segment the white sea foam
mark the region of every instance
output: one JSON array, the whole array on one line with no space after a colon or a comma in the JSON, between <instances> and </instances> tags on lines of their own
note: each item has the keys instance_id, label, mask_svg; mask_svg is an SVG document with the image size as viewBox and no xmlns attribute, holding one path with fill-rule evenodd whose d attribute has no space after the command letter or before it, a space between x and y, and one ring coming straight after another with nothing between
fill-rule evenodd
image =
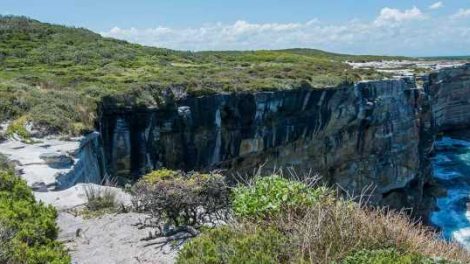
<instances>
[{"instance_id":1,"label":"white sea foam","mask_svg":"<svg viewBox=\"0 0 470 264\"><path fill-rule=\"evenodd\" d=\"M470 250L470 227L466 227L468 228L463 228L456 231L452 234L452 239L463 245L467 250Z\"/></svg>"}]
</instances>

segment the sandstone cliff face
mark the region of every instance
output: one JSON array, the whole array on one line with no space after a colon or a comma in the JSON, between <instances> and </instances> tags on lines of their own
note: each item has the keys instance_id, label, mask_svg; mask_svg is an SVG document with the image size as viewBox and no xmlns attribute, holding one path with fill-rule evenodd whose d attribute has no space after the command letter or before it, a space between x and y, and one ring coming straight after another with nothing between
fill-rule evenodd
<instances>
[{"instance_id":1,"label":"sandstone cliff face","mask_svg":"<svg viewBox=\"0 0 470 264\"><path fill-rule=\"evenodd\" d=\"M423 186L431 173L430 164L427 156L432 146L434 132L429 98L422 88L417 88L413 79L394 80L359 83L354 86L330 89L300 89L287 91L232 94L223 94L186 99L164 109L102 109L100 125L106 157L107 171L112 175L136 178L147 171L161 167L194 170L218 168L238 169L251 168L262 165L266 167L291 167L312 169L329 182L337 184L350 193L359 193L369 186L373 191L373 201L397 207L410 206L416 207L421 201Z\"/></svg>"},{"instance_id":2,"label":"sandstone cliff face","mask_svg":"<svg viewBox=\"0 0 470 264\"><path fill-rule=\"evenodd\" d=\"M419 208L423 198L423 191L432 174L431 164L429 158L432 152L434 139L437 132L466 126L470 124L470 64L460 67L441 70L424 77L424 85L418 87L413 78L395 80L364 82L352 86L326 89L299 89L286 91L226 94L187 98L169 106L158 109L137 109L106 107L101 108L100 130L103 142L106 170L111 175L137 179L141 175L151 170L162 167L189 170L205 170L220 168L239 170L254 168L261 165L265 168L282 167L294 167L298 169L312 169L332 184L339 184L345 191L357 194L369 187L374 202L398 208L407 207Z\"/></svg>"},{"instance_id":3,"label":"sandstone cliff face","mask_svg":"<svg viewBox=\"0 0 470 264\"><path fill-rule=\"evenodd\" d=\"M470 125L470 65L468 64L462 67L446 69L430 74L427 83L425 83L425 87L429 92L432 97L433 105L433 113L438 131L456 130L469 127Z\"/></svg>"},{"instance_id":4,"label":"sandstone cliff face","mask_svg":"<svg viewBox=\"0 0 470 264\"><path fill-rule=\"evenodd\" d=\"M92 183L101 184L106 174L105 170L103 153L99 133L94 132L89 134L83 138L80 142L78 149L71 153L74 158L74 163L69 172L60 174L56 179L56 188L60 190L69 188L79 183Z\"/></svg>"}]
</instances>

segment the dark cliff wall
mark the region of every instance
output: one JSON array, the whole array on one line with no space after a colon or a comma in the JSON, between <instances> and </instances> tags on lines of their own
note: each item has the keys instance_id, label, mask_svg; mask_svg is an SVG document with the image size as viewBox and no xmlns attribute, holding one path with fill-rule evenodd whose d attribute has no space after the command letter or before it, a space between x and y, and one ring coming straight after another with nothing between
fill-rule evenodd
<instances>
[{"instance_id":1,"label":"dark cliff wall","mask_svg":"<svg viewBox=\"0 0 470 264\"><path fill-rule=\"evenodd\" d=\"M441 70L424 77L424 87L417 87L414 79L362 82L353 86L327 89L301 89L271 92L225 94L188 98L159 109L132 109L103 106L101 110L100 129L102 137L107 172L111 175L136 179L150 170L162 167L189 170L205 170L220 168L239 170L254 168L263 164L265 168L282 167L295 167L299 169L312 169L332 184L337 184L350 193L359 193L368 187L373 188L372 201L398 208L407 207L423 210L423 192L432 175L430 159L435 135L440 131L470 126L470 64L461 67Z\"/></svg>"},{"instance_id":2,"label":"dark cliff wall","mask_svg":"<svg viewBox=\"0 0 470 264\"><path fill-rule=\"evenodd\" d=\"M266 167L293 166L299 168L310 168L332 183L338 184L351 193L359 193L368 186L374 188L372 200L396 207L411 206L416 207L421 201L423 186L432 172L427 155L432 147L433 138L432 117L428 96L423 90L416 87L414 80L403 79L360 83L355 86L331 89L304 89L246 94L224 94L186 99L164 109L120 109L102 108L100 127L103 139L108 172L113 175L135 178L152 169L163 167L190 170L197 170L221 167L231 169L253 168L262 164Z\"/></svg>"},{"instance_id":3,"label":"dark cliff wall","mask_svg":"<svg viewBox=\"0 0 470 264\"><path fill-rule=\"evenodd\" d=\"M428 80L425 84L426 89L432 97L433 105L433 113L438 131L456 130L470 127L470 64L466 65L461 67L445 69L433 73L429 75Z\"/></svg>"}]
</instances>

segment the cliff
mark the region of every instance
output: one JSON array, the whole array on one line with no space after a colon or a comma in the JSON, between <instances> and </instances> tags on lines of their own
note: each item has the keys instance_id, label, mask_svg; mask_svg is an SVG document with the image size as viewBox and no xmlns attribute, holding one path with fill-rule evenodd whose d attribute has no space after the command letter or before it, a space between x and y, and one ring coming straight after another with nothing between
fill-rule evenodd
<instances>
[{"instance_id":1,"label":"cliff","mask_svg":"<svg viewBox=\"0 0 470 264\"><path fill-rule=\"evenodd\" d=\"M432 169L429 158L432 154L435 135L440 131L467 126L470 122L470 100L466 91L470 89L469 76L470 64L461 67L445 69L423 77L423 82L410 78L380 81L360 82L354 85L324 89L303 88L271 92L229 93L185 98L158 108L119 107L111 104L101 104L98 126L100 133L93 133L84 138L77 150L69 153L75 158L72 169L49 177L42 186L55 186L62 189L84 181L99 182L104 175L116 176L122 179L135 180L143 174L154 169L163 167L187 170L207 170L221 168L231 171L242 171L262 166L266 169L292 167L298 170L310 170L319 174L330 184L335 184L349 194L359 194L367 189L372 202L397 208L427 209L426 188L431 183ZM31 181L31 186L38 185Z\"/></svg>"},{"instance_id":2,"label":"cliff","mask_svg":"<svg viewBox=\"0 0 470 264\"><path fill-rule=\"evenodd\" d=\"M467 64L466 66L454 68L445 69L431 73L428 78L426 85L426 88L432 97L433 105L433 115L435 119L438 130L443 131L456 130L470 127L470 66Z\"/></svg>"},{"instance_id":3,"label":"cliff","mask_svg":"<svg viewBox=\"0 0 470 264\"><path fill-rule=\"evenodd\" d=\"M324 89L300 89L272 92L236 93L187 98L162 109L138 109L102 107L100 125L107 168L110 175L136 178L148 171L161 167L189 170L204 170L216 168L243 170L263 165L264 168L285 167L294 167L298 169L309 169L320 174L324 179L352 194L357 194L367 189L372 193L372 201L398 208L407 207L417 208L422 201L424 185L432 174L428 156L431 151L435 132L430 98L423 88L417 87L414 78L382 81L361 82L353 86Z\"/></svg>"}]
</instances>

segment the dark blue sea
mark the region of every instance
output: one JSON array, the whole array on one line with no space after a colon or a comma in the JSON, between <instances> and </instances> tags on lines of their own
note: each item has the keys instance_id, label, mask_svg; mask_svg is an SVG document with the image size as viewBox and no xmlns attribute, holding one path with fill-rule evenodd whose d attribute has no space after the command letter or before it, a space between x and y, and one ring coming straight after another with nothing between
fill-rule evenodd
<instances>
[{"instance_id":1,"label":"dark blue sea","mask_svg":"<svg viewBox=\"0 0 470 264\"><path fill-rule=\"evenodd\" d=\"M470 137L454 136L446 136L436 141L436 154L433 160L434 177L438 185L444 189L447 189L447 195L441 197L437 199L437 203L438 211L431 214L431 222L436 226L440 228L447 239L454 240L462 244L470 250Z\"/></svg>"}]
</instances>

